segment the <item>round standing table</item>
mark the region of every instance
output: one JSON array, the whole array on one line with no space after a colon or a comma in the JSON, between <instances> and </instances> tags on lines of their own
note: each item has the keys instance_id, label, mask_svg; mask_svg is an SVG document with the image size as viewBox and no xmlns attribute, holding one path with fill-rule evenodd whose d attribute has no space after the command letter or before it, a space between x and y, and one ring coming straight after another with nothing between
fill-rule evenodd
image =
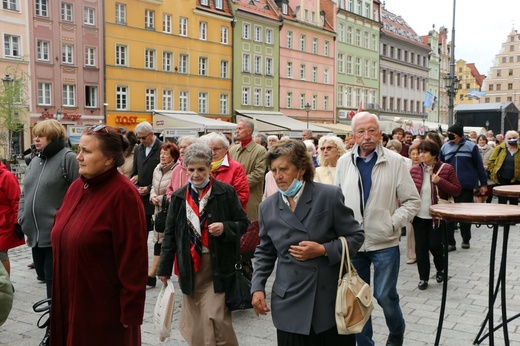
<instances>
[{"instance_id":1,"label":"round standing table","mask_svg":"<svg viewBox=\"0 0 520 346\"><path fill-rule=\"evenodd\" d=\"M499 226L503 226L504 230L503 235L504 239L499 273L496 290L501 286L501 295L503 327L505 345L509 345L509 339L507 327L506 305L505 292L506 294L505 279L505 274L507 251L507 242L510 225L520 223L520 207L516 206L500 204L476 203L451 203L447 204L437 204L430 207L431 215L447 222L462 222L476 224L485 224L493 226L493 231L491 247L489 277L488 308L488 312L485 322L488 321L489 334L479 339L483 329L482 327L473 344L479 344L489 335L490 346L494 346L494 331L499 328L494 326L493 313L493 309L496 296L494 289L495 265L496 250ZM444 240L445 279L443 282L443 288L439 321L435 345L439 345L444 316L447 293L448 277L448 249ZM444 227L444 239L446 239L446 227ZM518 196L520 196L520 189L518 189Z\"/></svg>"}]
</instances>

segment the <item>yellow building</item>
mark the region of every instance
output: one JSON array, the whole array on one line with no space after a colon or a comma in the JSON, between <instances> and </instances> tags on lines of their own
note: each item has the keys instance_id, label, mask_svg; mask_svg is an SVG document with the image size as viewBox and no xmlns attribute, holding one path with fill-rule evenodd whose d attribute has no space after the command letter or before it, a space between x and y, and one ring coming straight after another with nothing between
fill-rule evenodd
<instances>
[{"instance_id":1,"label":"yellow building","mask_svg":"<svg viewBox=\"0 0 520 346\"><path fill-rule=\"evenodd\" d=\"M135 0L105 1L105 62L106 92L105 103L107 124L133 129L138 122L145 121L152 122L152 109L193 111L201 115L224 120L231 120L232 54L232 30L231 26L232 18L227 1L193 0L151 0L147 1Z\"/></svg>"},{"instance_id":2,"label":"yellow building","mask_svg":"<svg viewBox=\"0 0 520 346\"><path fill-rule=\"evenodd\" d=\"M474 63L466 63L466 60L459 59L456 63L456 75L459 81L459 87L455 101L455 105L466 104L478 104L480 100L479 93L481 90L483 82L486 76L480 74Z\"/></svg>"}]
</instances>

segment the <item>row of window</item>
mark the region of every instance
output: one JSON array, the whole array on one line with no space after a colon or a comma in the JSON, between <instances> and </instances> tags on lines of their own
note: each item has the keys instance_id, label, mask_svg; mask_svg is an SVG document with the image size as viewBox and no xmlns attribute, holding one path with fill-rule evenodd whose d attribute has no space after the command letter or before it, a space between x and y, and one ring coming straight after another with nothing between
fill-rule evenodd
<instances>
[{"instance_id":1,"label":"row of window","mask_svg":"<svg viewBox=\"0 0 520 346\"><path fill-rule=\"evenodd\" d=\"M255 88L257 87L252 88L248 86L244 86L242 89L242 95L241 104L245 106L249 105L258 106L270 107L274 107L273 98L273 90L268 88L264 89L260 88Z\"/></svg>"},{"instance_id":2,"label":"row of window","mask_svg":"<svg viewBox=\"0 0 520 346\"><path fill-rule=\"evenodd\" d=\"M252 39L256 42L264 42L267 44L274 44L274 30L271 28L265 28L265 31L262 26L254 24L252 32L251 30L251 23L244 22L242 25L242 38L246 40L250 40ZM264 37L265 34L265 39Z\"/></svg>"},{"instance_id":3,"label":"row of window","mask_svg":"<svg viewBox=\"0 0 520 346\"><path fill-rule=\"evenodd\" d=\"M404 99L402 100L399 98L390 97L382 96L382 109L392 111L403 112L424 113L425 109L422 101L417 101Z\"/></svg>"},{"instance_id":4,"label":"row of window","mask_svg":"<svg viewBox=\"0 0 520 346\"><path fill-rule=\"evenodd\" d=\"M36 55L38 61L51 62L51 42L44 40L37 40ZM65 64L75 64L75 49L74 45L66 44L62 44L61 62ZM84 66L96 66L96 47L84 47Z\"/></svg>"},{"instance_id":5,"label":"row of window","mask_svg":"<svg viewBox=\"0 0 520 346\"><path fill-rule=\"evenodd\" d=\"M427 56L423 56L407 50L399 48L392 46L388 47L387 44L382 44L381 55L387 57L401 61L420 66L424 67L428 67L428 60Z\"/></svg>"},{"instance_id":6,"label":"row of window","mask_svg":"<svg viewBox=\"0 0 520 346\"><path fill-rule=\"evenodd\" d=\"M351 45L354 45L375 51L379 50L378 49L378 37L375 33L371 34L367 31L361 31L361 29L356 28L355 30L351 25L347 26L346 29L344 23L339 23L337 30L338 38L338 42L344 42Z\"/></svg>"},{"instance_id":7,"label":"row of window","mask_svg":"<svg viewBox=\"0 0 520 346\"><path fill-rule=\"evenodd\" d=\"M496 76L498 77L502 77L503 73L502 75L502 70L500 69L496 69L495 72L496 72ZM514 74L514 70L512 69L508 69L508 76L513 76ZM518 60L519 63L520 61L520 55L517 60ZM504 75L505 77L505 74Z\"/></svg>"},{"instance_id":8,"label":"row of window","mask_svg":"<svg viewBox=\"0 0 520 346\"><path fill-rule=\"evenodd\" d=\"M300 64L299 69L299 80L307 80L307 64ZM293 62L288 61L286 64L286 78L294 78L293 67ZM318 77L319 73L318 66L312 66L311 74L312 72L311 81L314 82L319 82ZM330 84L330 76L329 69L325 68L324 67L322 77L323 75L322 83L326 84Z\"/></svg>"},{"instance_id":9,"label":"row of window","mask_svg":"<svg viewBox=\"0 0 520 346\"><path fill-rule=\"evenodd\" d=\"M362 100L366 106L369 104L375 104L377 91L372 89L368 89L356 88L349 86L341 85L337 85L337 107L356 107L360 104Z\"/></svg>"},{"instance_id":10,"label":"row of window","mask_svg":"<svg viewBox=\"0 0 520 346\"><path fill-rule=\"evenodd\" d=\"M274 76L274 61L272 57L265 57L265 62L263 56L259 55L254 55L251 59L251 54L247 53L243 53L242 58L242 73L253 73L259 75L264 74L268 76ZM250 68L253 63L253 69Z\"/></svg>"},{"instance_id":11,"label":"row of window","mask_svg":"<svg viewBox=\"0 0 520 346\"><path fill-rule=\"evenodd\" d=\"M52 106L52 94L51 96L52 88L52 83L39 82L37 91L38 103L39 106ZM62 87L62 105L66 107L76 107L77 103L76 98L76 86L69 84L63 84ZM98 87L86 85L85 88L85 107L90 108L98 108Z\"/></svg>"},{"instance_id":12,"label":"row of window","mask_svg":"<svg viewBox=\"0 0 520 346\"><path fill-rule=\"evenodd\" d=\"M61 20L65 22L73 22L74 20L73 16L74 12L73 3L61 2ZM36 16L43 17L49 17L49 0L35 0L35 12ZM89 7L84 7L83 12L83 24L88 25L96 25L95 19L96 17L96 12L95 8ZM4 6L6 2L18 2L18 0L3 0Z\"/></svg>"},{"instance_id":13,"label":"row of window","mask_svg":"<svg viewBox=\"0 0 520 346\"><path fill-rule=\"evenodd\" d=\"M312 45L311 50L313 54L323 54L325 56L329 56L330 45L329 41L325 40L323 44L323 52L321 53L319 51L319 42L318 38L314 37L312 39ZM303 52L309 51L307 48L307 36L304 34L300 34L299 46L299 50ZM286 35L286 48L293 49L293 31L288 31Z\"/></svg>"},{"instance_id":14,"label":"row of window","mask_svg":"<svg viewBox=\"0 0 520 346\"><path fill-rule=\"evenodd\" d=\"M488 91L492 91L496 90L497 91L501 91L501 84L488 84ZM513 83L507 83L507 90L513 90ZM469 89L469 88L470 87L466 88Z\"/></svg>"},{"instance_id":15,"label":"row of window","mask_svg":"<svg viewBox=\"0 0 520 346\"><path fill-rule=\"evenodd\" d=\"M371 12L371 1L363 0L340 0L338 4L340 8L367 18L372 19Z\"/></svg>"},{"instance_id":16,"label":"row of window","mask_svg":"<svg viewBox=\"0 0 520 346\"><path fill-rule=\"evenodd\" d=\"M427 79L414 76L410 76L396 72L392 71L382 70L381 73L381 83L384 84L394 85L394 84L398 87L410 88L411 89L421 90L425 91L426 89Z\"/></svg>"},{"instance_id":17,"label":"row of window","mask_svg":"<svg viewBox=\"0 0 520 346\"><path fill-rule=\"evenodd\" d=\"M367 78L376 79L377 77L377 62L369 59L364 59L361 57L356 57L342 53L338 53L337 58L337 72L344 74L354 75Z\"/></svg>"},{"instance_id":18,"label":"row of window","mask_svg":"<svg viewBox=\"0 0 520 346\"><path fill-rule=\"evenodd\" d=\"M300 93L299 96L298 105L294 106L294 99L293 92L287 92L286 97L286 108L290 109L294 108L299 109L305 109L306 102L306 93ZM312 110L318 110L318 96L313 94L310 105ZM327 111L329 110L329 96L324 96L322 102L322 110Z\"/></svg>"}]
</instances>

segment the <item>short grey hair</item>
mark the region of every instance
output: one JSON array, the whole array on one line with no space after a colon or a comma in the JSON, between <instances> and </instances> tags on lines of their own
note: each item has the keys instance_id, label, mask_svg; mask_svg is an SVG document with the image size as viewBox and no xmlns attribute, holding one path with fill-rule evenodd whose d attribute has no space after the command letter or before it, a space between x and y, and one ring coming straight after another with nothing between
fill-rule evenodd
<instances>
[{"instance_id":1,"label":"short grey hair","mask_svg":"<svg viewBox=\"0 0 520 346\"><path fill-rule=\"evenodd\" d=\"M267 144L267 137L266 135L261 133L257 133L254 137L255 138L260 138L260 141L262 146L266 146Z\"/></svg>"},{"instance_id":2,"label":"short grey hair","mask_svg":"<svg viewBox=\"0 0 520 346\"><path fill-rule=\"evenodd\" d=\"M244 122L248 128L252 131L254 131L254 123L250 120L246 119L242 119L238 122Z\"/></svg>"},{"instance_id":3,"label":"short grey hair","mask_svg":"<svg viewBox=\"0 0 520 346\"><path fill-rule=\"evenodd\" d=\"M223 134L219 132L213 132L205 135L200 138L200 140L204 143L208 145L211 143L217 142L221 144L225 149L229 148L229 142L226 136Z\"/></svg>"},{"instance_id":4,"label":"short grey hair","mask_svg":"<svg viewBox=\"0 0 520 346\"><path fill-rule=\"evenodd\" d=\"M154 131L152 125L148 122L145 121L140 123L135 127L135 133L142 133L144 132L149 133L153 133Z\"/></svg>"},{"instance_id":5,"label":"short grey hair","mask_svg":"<svg viewBox=\"0 0 520 346\"><path fill-rule=\"evenodd\" d=\"M276 140L274 141L277 142L279 141L278 136L274 135L270 135L267 137L268 141L272 139Z\"/></svg>"},{"instance_id":6,"label":"short grey hair","mask_svg":"<svg viewBox=\"0 0 520 346\"><path fill-rule=\"evenodd\" d=\"M400 141L393 139L392 139L388 141L386 145L386 148L392 150L392 148L398 153L400 153L402 149L402 144Z\"/></svg>"},{"instance_id":7,"label":"short grey hair","mask_svg":"<svg viewBox=\"0 0 520 346\"><path fill-rule=\"evenodd\" d=\"M377 116L377 115L367 112L361 112L359 113L358 113L353 117L351 122L351 126L354 131L356 130L356 125L357 121L361 119L366 117L375 119L376 122L378 127L378 130L380 130L380 124L379 119Z\"/></svg>"},{"instance_id":8,"label":"short grey hair","mask_svg":"<svg viewBox=\"0 0 520 346\"><path fill-rule=\"evenodd\" d=\"M213 159L212 151L207 144L201 143L194 143L188 147L184 153L183 160L185 165L188 166L191 164L200 163L204 163L208 167L210 167Z\"/></svg>"},{"instance_id":9,"label":"short grey hair","mask_svg":"<svg viewBox=\"0 0 520 346\"><path fill-rule=\"evenodd\" d=\"M183 136L179 137L177 143L178 141L178 143L180 147L180 143L184 141L189 143L189 145L196 143L197 143L201 140L199 138L195 136L187 135L188 136Z\"/></svg>"}]
</instances>

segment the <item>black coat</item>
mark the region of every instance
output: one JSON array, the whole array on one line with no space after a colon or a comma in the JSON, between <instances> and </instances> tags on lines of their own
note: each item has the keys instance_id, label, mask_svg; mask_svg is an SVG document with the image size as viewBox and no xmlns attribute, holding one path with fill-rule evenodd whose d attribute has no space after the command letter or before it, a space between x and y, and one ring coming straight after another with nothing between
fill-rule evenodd
<instances>
[{"instance_id":1,"label":"black coat","mask_svg":"<svg viewBox=\"0 0 520 346\"><path fill-rule=\"evenodd\" d=\"M249 225L249 221L232 186L212 178L212 190L206 207L209 224L216 222L222 222L224 226L224 233L219 237L209 236L209 245L213 278L214 292L224 292L224 277L233 272L236 260L236 237L245 233ZM174 256L176 256L179 273L179 284L183 294L192 296L194 289L194 273L190 249L190 240L187 228L186 205L186 190L189 185L185 185L173 193L168 211L159 267L157 272L158 276L172 276Z\"/></svg>"},{"instance_id":2,"label":"black coat","mask_svg":"<svg viewBox=\"0 0 520 346\"><path fill-rule=\"evenodd\" d=\"M131 177L138 175L137 187L148 187L148 191L150 192L152 188L153 173L155 168L160 163L160 149L163 144L159 139L156 139L148 156L146 156L145 151L146 147L141 144L138 145L134 153L133 167ZM145 210L146 215L154 215L155 206L150 203L149 194L141 197Z\"/></svg>"}]
</instances>

